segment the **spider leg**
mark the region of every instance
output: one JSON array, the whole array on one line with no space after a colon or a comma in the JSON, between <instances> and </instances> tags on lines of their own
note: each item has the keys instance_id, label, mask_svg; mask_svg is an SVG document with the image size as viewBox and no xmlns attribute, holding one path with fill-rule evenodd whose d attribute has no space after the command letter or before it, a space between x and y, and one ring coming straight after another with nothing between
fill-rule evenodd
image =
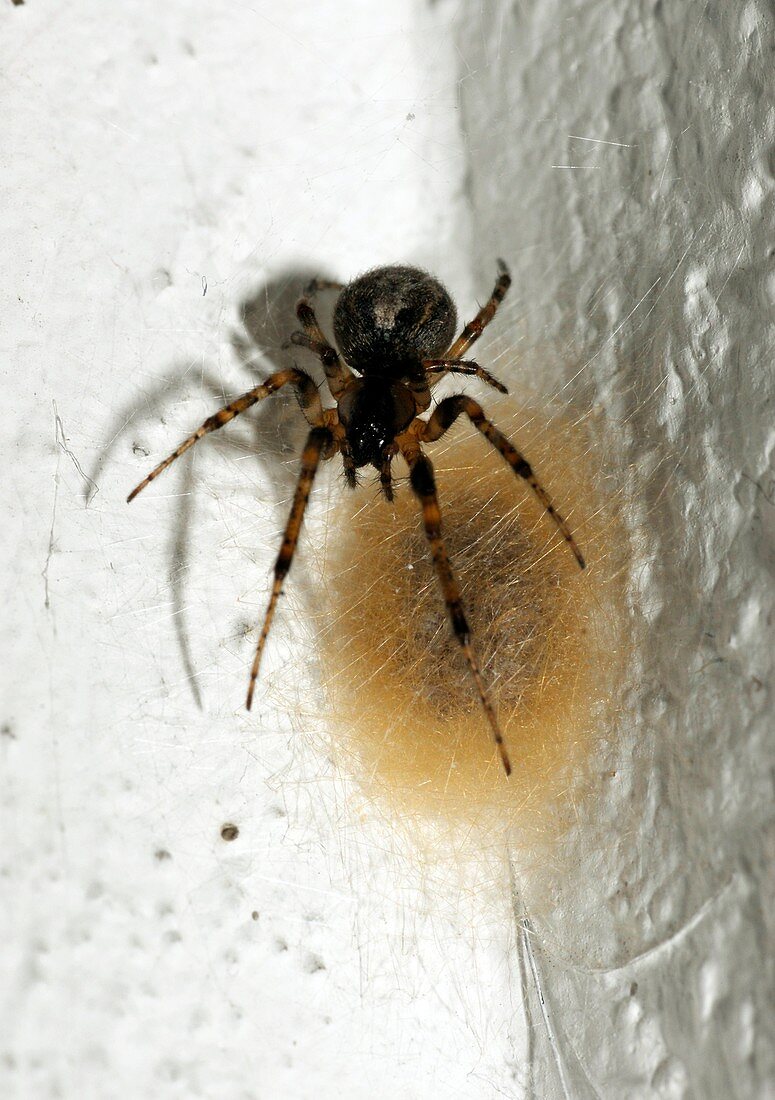
<instances>
[{"instance_id":1,"label":"spider leg","mask_svg":"<svg viewBox=\"0 0 775 1100\"><path fill-rule=\"evenodd\" d=\"M410 479L411 487L421 503L426 536L428 540L434 565L442 590L453 630L468 663L506 775L511 775L511 764L495 712L486 692L476 656L473 649L470 632L463 606L459 586L449 561L441 531L441 515L436 488L433 467L428 457L419 452L405 455L410 464Z\"/></svg>"},{"instance_id":2,"label":"spider leg","mask_svg":"<svg viewBox=\"0 0 775 1100\"><path fill-rule=\"evenodd\" d=\"M414 399L417 413L423 412L430 407L431 401L430 382L424 369L424 365L410 371L404 379L404 383L410 390Z\"/></svg>"},{"instance_id":3,"label":"spider leg","mask_svg":"<svg viewBox=\"0 0 775 1100\"><path fill-rule=\"evenodd\" d=\"M340 291L344 288L344 284L334 280L321 279L314 276L304 288L303 292L305 296L312 296L317 293L324 290L333 290Z\"/></svg>"},{"instance_id":4,"label":"spider leg","mask_svg":"<svg viewBox=\"0 0 775 1100\"><path fill-rule=\"evenodd\" d=\"M327 459L337 453L341 453L345 477L349 486L354 489L357 484L357 473L350 446L345 430L339 419L337 408L329 408L324 411L322 424L330 430L331 438L323 457Z\"/></svg>"},{"instance_id":5,"label":"spider leg","mask_svg":"<svg viewBox=\"0 0 775 1100\"><path fill-rule=\"evenodd\" d=\"M274 569L274 579L270 598L258 642L250 674L246 705L250 711L262 654L285 578L290 568L301 528L306 506L321 456L331 441L331 433L327 427L312 427L302 453L301 467L292 505L281 546Z\"/></svg>"},{"instance_id":6,"label":"spider leg","mask_svg":"<svg viewBox=\"0 0 775 1100\"><path fill-rule=\"evenodd\" d=\"M323 419L322 403L316 386L311 377L300 370L293 368L274 373L263 383L248 391L207 418L199 428L179 445L169 456L151 471L143 481L134 488L127 498L127 503L132 501L146 486L205 435L222 427L250 407L289 383L293 383L297 389L302 410L309 423L320 424Z\"/></svg>"},{"instance_id":7,"label":"spider leg","mask_svg":"<svg viewBox=\"0 0 775 1100\"><path fill-rule=\"evenodd\" d=\"M527 481L537 498L559 529L581 568L585 568L585 561L567 523L554 506L550 497L536 477L529 463L507 438L485 417L482 407L473 399L465 395L456 395L440 402L425 425L422 438L425 443L438 440L450 427L461 413L465 413L474 425L500 453L517 475Z\"/></svg>"},{"instance_id":8,"label":"spider leg","mask_svg":"<svg viewBox=\"0 0 775 1100\"><path fill-rule=\"evenodd\" d=\"M508 393L508 389L500 381L474 361L470 360L458 360L445 358L443 359L432 359L423 361L423 366L431 373L437 374L454 373L469 375L474 375L487 384L504 394Z\"/></svg>"},{"instance_id":9,"label":"spider leg","mask_svg":"<svg viewBox=\"0 0 775 1100\"><path fill-rule=\"evenodd\" d=\"M394 498L391 470L391 464L395 451L387 447L380 469L380 482L381 490L387 501L392 502Z\"/></svg>"},{"instance_id":10,"label":"spider leg","mask_svg":"<svg viewBox=\"0 0 775 1100\"><path fill-rule=\"evenodd\" d=\"M352 381L354 376L342 362L336 350L327 340L317 321L314 310L309 302L302 298L297 305L296 314L305 331L292 333L290 339L293 344L307 348L319 357L323 366L331 393L335 400L339 399L348 384Z\"/></svg>"},{"instance_id":11,"label":"spider leg","mask_svg":"<svg viewBox=\"0 0 775 1100\"><path fill-rule=\"evenodd\" d=\"M343 466L345 477L350 488L355 488L357 484L357 473L355 464L349 447L345 444L341 448Z\"/></svg>"},{"instance_id":12,"label":"spider leg","mask_svg":"<svg viewBox=\"0 0 775 1100\"><path fill-rule=\"evenodd\" d=\"M493 318L511 283L511 277L507 267L503 260L499 258L498 263L499 275L489 300L479 311L474 319L465 326L461 334L448 350L446 358L453 360L460 359L481 334Z\"/></svg>"}]
</instances>

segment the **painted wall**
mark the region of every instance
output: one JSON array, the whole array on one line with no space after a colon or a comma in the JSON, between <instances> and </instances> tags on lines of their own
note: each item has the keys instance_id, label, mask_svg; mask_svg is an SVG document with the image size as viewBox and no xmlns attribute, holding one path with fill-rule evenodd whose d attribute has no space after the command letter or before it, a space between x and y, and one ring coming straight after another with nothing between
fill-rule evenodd
<instances>
[{"instance_id":1,"label":"painted wall","mask_svg":"<svg viewBox=\"0 0 775 1100\"><path fill-rule=\"evenodd\" d=\"M637 645L630 669L631 696L610 731L608 747L618 772L598 810L579 819L574 872L562 876L534 937L549 968L570 1096L766 1096L773 1087L771 966L761 964L772 891L773 801L769 760L773 723L773 397L774 201L773 12L766 4L566 4L472 4L456 33L461 56L461 110L469 160L474 250L483 277L497 252L510 256L517 290L507 308L522 351L519 384L583 418L602 473L630 471L623 513L633 543L633 566L626 599ZM559 1068L548 1074L562 1096Z\"/></svg>"},{"instance_id":2,"label":"painted wall","mask_svg":"<svg viewBox=\"0 0 775 1100\"><path fill-rule=\"evenodd\" d=\"M762 891L773 820L764 764L772 708L770 630L773 515L771 344L772 22L765 5L540 5L375 4L354 0L331 6L124 4L30 0L0 9L2 124L0 221L6 254L0 306L4 395L3 561L2 872L3 1095L116 1097L719 1096L767 1095L773 1073L765 1042L769 901ZM336 518L339 481L322 481L296 589L289 591L258 712L243 712L244 684L303 434L291 399L216 440L127 509L123 498L150 465L217 405L285 362L294 300L311 273L345 278L374 263L409 259L441 274L466 312L487 295L497 254L505 254L516 277L493 356L518 348L527 400L583 419L606 479L628 493L623 513L635 563L624 608L635 635L631 690L604 742L616 780L569 841L578 871L534 884L513 841L514 895L450 857L429 864L337 775L325 753L297 733L316 698L298 671L314 658L304 622L304 574Z\"/></svg>"}]
</instances>

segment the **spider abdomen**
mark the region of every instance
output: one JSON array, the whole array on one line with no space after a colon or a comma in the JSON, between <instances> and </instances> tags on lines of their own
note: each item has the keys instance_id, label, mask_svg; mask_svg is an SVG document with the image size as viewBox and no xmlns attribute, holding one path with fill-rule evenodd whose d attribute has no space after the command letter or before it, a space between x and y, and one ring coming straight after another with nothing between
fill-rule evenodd
<instances>
[{"instance_id":1,"label":"spider abdomen","mask_svg":"<svg viewBox=\"0 0 775 1100\"><path fill-rule=\"evenodd\" d=\"M395 380L409 376L422 360L442 357L454 337L457 321L455 306L449 294L439 281L423 270L408 266L394 265L377 268L360 276L344 287L337 300L333 320L336 341L346 361L360 373Z\"/></svg>"}]
</instances>

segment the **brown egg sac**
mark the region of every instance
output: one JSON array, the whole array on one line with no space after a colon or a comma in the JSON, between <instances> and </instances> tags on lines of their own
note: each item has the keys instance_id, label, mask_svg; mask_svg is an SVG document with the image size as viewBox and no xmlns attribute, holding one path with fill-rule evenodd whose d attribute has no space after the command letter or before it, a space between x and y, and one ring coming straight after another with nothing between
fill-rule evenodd
<instances>
[{"instance_id":1,"label":"brown egg sac","mask_svg":"<svg viewBox=\"0 0 775 1100\"><path fill-rule=\"evenodd\" d=\"M592 463L580 427L514 413L508 403L489 401L488 412L523 452L567 519L589 566L582 572L559 532L531 492L487 442L462 423L449 433L449 442L427 448L436 468L446 545L460 584L483 676L500 721L513 766L510 779L503 774L469 669L452 633L424 534L418 504L405 479L398 482L395 503L389 505L368 482L346 497L337 518L340 534L326 561L326 597L318 624L318 642L329 731L335 756L370 796L385 800L393 810L443 817L469 824L495 808L504 824L559 833L567 810L579 801L596 747L606 735L606 711L622 678L622 534L594 488Z\"/></svg>"}]
</instances>

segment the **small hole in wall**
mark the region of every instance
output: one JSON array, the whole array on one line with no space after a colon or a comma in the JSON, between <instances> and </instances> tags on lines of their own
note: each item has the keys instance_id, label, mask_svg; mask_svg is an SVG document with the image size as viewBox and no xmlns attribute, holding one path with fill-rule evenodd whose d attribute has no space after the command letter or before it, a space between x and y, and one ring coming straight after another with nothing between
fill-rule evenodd
<instances>
[{"instance_id":1,"label":"small hole in wall","mask_svg":"<svg viewBox=\"0 0 775 1100\"><path fill-rule=\"evenodd\" d=\"M232 823L225 823L221 828L220 832L221 838L225 841L230 842L236 840L239 835L239 830L238 826Z\"/></svg>"}]
</instances>

